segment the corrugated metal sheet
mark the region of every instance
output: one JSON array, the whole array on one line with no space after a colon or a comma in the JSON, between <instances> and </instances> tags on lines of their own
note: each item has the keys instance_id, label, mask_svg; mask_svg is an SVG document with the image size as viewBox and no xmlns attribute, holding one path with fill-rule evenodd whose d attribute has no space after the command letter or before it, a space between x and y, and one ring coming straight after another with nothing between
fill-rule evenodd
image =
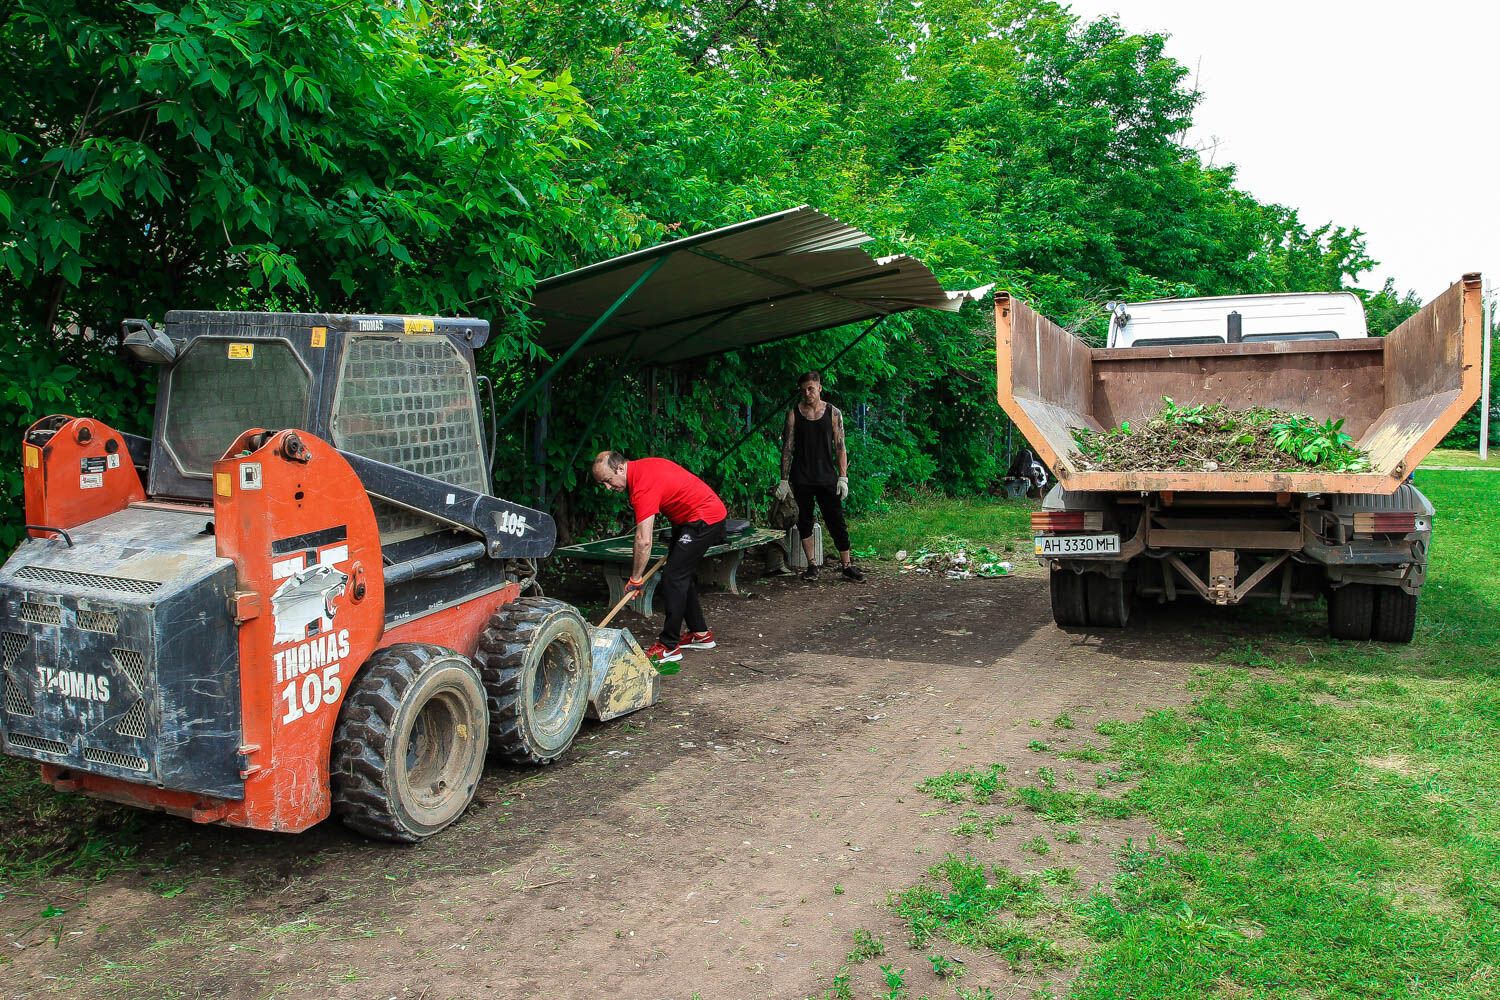
<instances>
[{"instance_id":1,"label":"corrugated metal sheet","mask_svg":"<svg viewBox=\"0 0 1500 1000\"><path fill-rule=\"evenodd\" d=\"M652 265L665 256L667 260L578 352L577 357L625 357L641 362L663 363L708 355L918 308L958 311L964 301L982 296L990 288L946 292L926 265L906 255L876 259L862 248L872 237L806 205L618 257L540 282L533 296L532 314L541 324L537 341L555 355L565 350Z\"/></svg>"}]
</instances>

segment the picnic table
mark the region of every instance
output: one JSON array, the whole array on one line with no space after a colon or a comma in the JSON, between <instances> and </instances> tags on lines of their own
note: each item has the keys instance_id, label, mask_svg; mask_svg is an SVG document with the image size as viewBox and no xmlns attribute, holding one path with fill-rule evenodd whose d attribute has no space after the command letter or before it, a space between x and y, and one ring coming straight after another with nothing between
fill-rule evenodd
<instances>
[{"instance_id":1,"label":"picnic table","mask_svg":"<svg viewBox=\"0 0 1500 1000\"><path fill-rule=\"evenodd\" d=\"M700 587L718 587L738 596L737 572L746 550L773 543L785 552L788 532L766 528L752 528L726 537L725 541L709 548L699 565L696 577ZM609 605L613 607L623 596L633 557L633 535L622 535L555 548L553 555L599 566L609 590ZM647 581L642 594L630 602L631 608L646 616L653 615L653 600L661 575L659 571ZM652 562L666 554L670 538L670 528L657 530L651 554Z\"/></svg>"}]
</instances>

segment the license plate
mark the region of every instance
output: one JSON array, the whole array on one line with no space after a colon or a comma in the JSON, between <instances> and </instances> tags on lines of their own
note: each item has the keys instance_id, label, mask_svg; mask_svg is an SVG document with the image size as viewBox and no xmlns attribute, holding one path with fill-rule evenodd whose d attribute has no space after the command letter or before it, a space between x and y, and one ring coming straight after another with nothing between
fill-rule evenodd
<instances>
[{"instance_id":1,"label":"license plate","mask_svg":"<svg viewBox=\"0 0 1500 1000\"><path fill-rule=\"evenodd\" d=\"M1116 532L1107 534L1035 536L1034 541L1036 556L1075 556L1110 555L1120 553L1120 536Z\"/></svg>"}]
</instances>

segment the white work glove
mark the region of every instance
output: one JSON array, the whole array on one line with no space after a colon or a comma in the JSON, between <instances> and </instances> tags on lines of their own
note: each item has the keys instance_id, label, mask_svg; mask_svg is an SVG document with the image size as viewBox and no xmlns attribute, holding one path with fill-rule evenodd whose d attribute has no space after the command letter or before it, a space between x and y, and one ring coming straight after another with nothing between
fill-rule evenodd
<instances>
[{"instance_id":1,"label":"white work glove","mask_svg":"<svg viewBox=\"0 0 1500 1000\"><path fill-rule=\"evenodd\" d=\"M778 500L787 500L793 496L793 490L789 480L781 479L775 489L775 495Z\"/></svg>"},{"instance_id":2,"label":"white work glove","mask_svg":"<svg viewBox=\"0 0 1500 1000\"><path fill-rule=\"evenodd\" d=\"M836 494L840 500L847 499L849 490L847 476L843 476L838 478L835 490Z\"/></svg>"}]
</instances>

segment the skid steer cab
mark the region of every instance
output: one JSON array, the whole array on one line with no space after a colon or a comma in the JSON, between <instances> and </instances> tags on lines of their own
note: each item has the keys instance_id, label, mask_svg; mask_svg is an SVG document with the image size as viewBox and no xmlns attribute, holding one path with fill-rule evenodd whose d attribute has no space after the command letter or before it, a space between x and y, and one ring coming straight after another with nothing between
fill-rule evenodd
<instances>
[{"instance_id":1,"label":"skid steer cab","mask_svg":"<svg viewBox=\"0 0 1500 1000\"><path fill-rule=\"evenodd\" d=\"M550 764L567 751L586 713L605 720L656 703L658 675L633 644L594 665L588 626L573 607L537 595L536 566L555 546L555 525L547 514L489 495L493 477L474 374L474 352L488 337L487 323L469 319L175 311L161 328L127 321L126 349L161 368L153 437L128 436L88 417L48 416L24 432L23 457L27 538L0 570L0 741L6 753L40 762L43 778L57 787L208 822L287 832L302 831L332 814L368 836L411 843L439 831L462 815L476 791L487 755L522 764Z\"/></svg>"}]
</instances>

